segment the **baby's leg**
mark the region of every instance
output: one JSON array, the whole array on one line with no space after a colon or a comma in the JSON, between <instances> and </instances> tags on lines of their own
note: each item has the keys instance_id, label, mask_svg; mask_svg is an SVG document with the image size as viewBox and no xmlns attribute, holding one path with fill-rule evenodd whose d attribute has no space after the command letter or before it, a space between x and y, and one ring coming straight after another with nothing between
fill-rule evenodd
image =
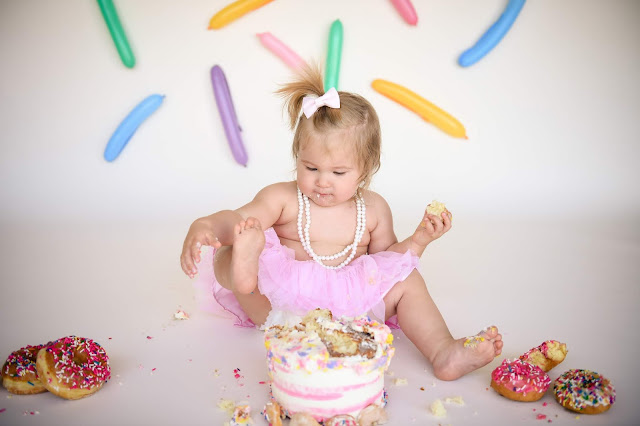
<instances>
[{"instance_id":1,"label":"baby's leg","mask_svg":"<svg viewBox=\"0 0 640 426\"><path fill-rule=\"evenodd\" d=\"M496 327L492 327L471 338L453 339L444 320L428 291L425 283L418 271L414 270L407 279L396 284L384 298L387 319L397 313L399 324L405 334L431 363L436 377L442 380L454 380L489 363L496 356L500 354L503 345L502 338Z\"/></svg>"},{"instance_id":2,"label":"baby's leg","mask_svg":"<svg viewBox=\"0 0 640 426\"><path fill-rule=\"evenodd\" d=\"M217 280L224 287L232 291L243 309L256 325L262 325L272 307L267 298L260 293L257 287L258 260L265 243L265 238L258 219L249 218L235 226L233 245L222 247L217 251L214 260L214 272Z\"/></svg>"}]
</instances>

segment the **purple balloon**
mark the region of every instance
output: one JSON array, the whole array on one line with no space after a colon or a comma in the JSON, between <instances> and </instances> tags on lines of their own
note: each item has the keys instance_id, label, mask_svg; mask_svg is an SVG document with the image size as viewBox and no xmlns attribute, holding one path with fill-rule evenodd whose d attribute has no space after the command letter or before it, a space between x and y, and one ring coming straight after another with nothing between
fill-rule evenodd
<instances>
[{"instance_id":1,"label":"purple balloon","mask_svg":"<svg viewBox=\"0 0 640 426\"><path fill-rule=\"evenodd\" d=\"M241 135L241 130L238 121L226 78L223 71L220 66L216 65L211 69L211 77L214 94L227 139L233 155L237 163L246 167L248 159Z\"/></svg>"}]
</instances>

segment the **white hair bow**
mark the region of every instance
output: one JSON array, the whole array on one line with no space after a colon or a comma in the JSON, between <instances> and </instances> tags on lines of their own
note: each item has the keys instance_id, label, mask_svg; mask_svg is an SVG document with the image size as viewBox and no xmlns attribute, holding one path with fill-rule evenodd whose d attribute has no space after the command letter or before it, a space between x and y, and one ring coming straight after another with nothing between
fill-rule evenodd
<instances>
[{"instance_id":1,"label":"white hair bow","mask_svg":"<svg viewBox=\"0 0 640 426\"><path fill-rule=\"evenodd\" d=\"M319 108L323 106L327 106L331 108L340 108L340 100L339 95L336 89L332 87L323 95L319 97L313 96L306 96L303 98L302 107L304 113L307 118L310 118Z\"/></svg>"}]
</instances>

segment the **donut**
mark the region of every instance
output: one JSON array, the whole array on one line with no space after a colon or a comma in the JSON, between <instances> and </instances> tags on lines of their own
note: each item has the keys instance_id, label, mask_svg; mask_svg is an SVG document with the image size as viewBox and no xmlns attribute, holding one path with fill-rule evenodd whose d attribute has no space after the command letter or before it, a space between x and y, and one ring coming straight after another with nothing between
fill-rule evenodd
<instances>
[{"instance_id":1,"label":"donut","mask_svg":"<svg viewBox=\"0 0 640 426\"><path fill-rule=\"evenodd\" d=\"M492 373L491 387L501 395L509 399L526 402L537 401L542 397L549 387L551 381L548 375L539 367L521 360L522 359L505 359Z\"/></svg>"},{"instance_id":2,"label":"donut","mask_svg":"<svg viewBox=\"0 0 640 426\"><path fill-rule=\"evenodd\" d=\"M554 385L554 391L556 400L565 408L579 413L590 414L597 414L609 410L615 401L616 395L615 389L612 383L606 378L596 372L582 369L572 369L567 371L555 380Z\"/></svg>"},{"instance_id":3,"label":"donut","mask_svg":"<svg viewBox=\"0 0 640 426\"><path fill-rule=\"evenodd\" d=\"M47 390L40 380L36 368L36 359L38 352L46 345L29 345L15 351L10 354L4 364L0 373L2 377L2 384L9 392L21 395L25 395L41 393Z\"/></svg>"},{"instance_id":4,"label":"donut","mask_svg":"<svg viewBox=\"0 0 640 426\"><path fill-rule=\"evenodd\" d=\"M110 379L110 368L105 350L97 343L90 339L73 336L69 336L60 339L39 350L36 361L36 368L41 381L47 390L62 398L74 400L91 395L100 389L106 381Z\"/></svg>"},{"instance_id":5,"label":"donut","mask_svg":"<svg viewBox=\"0 0 640 426\"><path fill-rule=\"evenodd\" d=\"M547 372L559 364L563 361L568 351L567 350L566 344L553 340L549 340L536 347L531 349L519 357L522 360L530 363L536 365L544 371Z\"/></svg>"}]
</instances>

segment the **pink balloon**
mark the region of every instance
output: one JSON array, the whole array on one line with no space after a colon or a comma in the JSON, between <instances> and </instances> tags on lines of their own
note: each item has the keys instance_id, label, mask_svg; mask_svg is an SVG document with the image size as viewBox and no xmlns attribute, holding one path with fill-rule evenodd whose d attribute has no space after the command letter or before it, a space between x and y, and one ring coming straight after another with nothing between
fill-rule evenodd
<instances>
[{"instance_id":1,"label":"pink balloon","mask_svg":"<svg viewBox=\"0 0 640 426\"><path fill-rule=\"evenodd\" d=\"M256 34L263 45L282 60L290 67L295 70L302 68L306 65L305 61L292 50L269 32Z\"/></svg>"},{"instance_id":2,"label":"pink balloon","mask_svg":"<svg viewBox=\"0 0 640 426\"><path fill-rule=\"evenodd\" d=\"M416 25L418 18L415 10L410 0L391 0L391 1L396 9L406 22L411 25Z\"/></svg>"}]
</instances>

